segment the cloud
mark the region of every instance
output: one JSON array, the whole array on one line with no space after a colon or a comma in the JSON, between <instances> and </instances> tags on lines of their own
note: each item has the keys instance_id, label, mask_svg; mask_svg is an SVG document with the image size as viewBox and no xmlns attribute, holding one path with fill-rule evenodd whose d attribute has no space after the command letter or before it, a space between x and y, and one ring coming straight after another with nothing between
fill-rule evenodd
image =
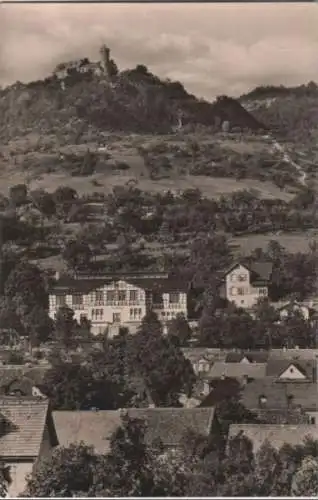
<instances>
[{"instance_id":1,"label":"cloud","mask_svg":"<svg viewBox=\"0 0 318 500\"><path fill-rule=\"evenodd\" d=\"M152 71L160 76L180 80L188 90L200 96L211 98L219 94L238 95L258 85L265 84L295 85L318 79L318 10L315 4L199 4L44 4L7 4L2 5L0 15L0 85L9 84L17 80L28 81L46 76L60 62L84 56L97 59L99 46L104 42L110 46L114 58L121 68L132 67L139 63L146 64Z\"/></svg>"}]
</instances>

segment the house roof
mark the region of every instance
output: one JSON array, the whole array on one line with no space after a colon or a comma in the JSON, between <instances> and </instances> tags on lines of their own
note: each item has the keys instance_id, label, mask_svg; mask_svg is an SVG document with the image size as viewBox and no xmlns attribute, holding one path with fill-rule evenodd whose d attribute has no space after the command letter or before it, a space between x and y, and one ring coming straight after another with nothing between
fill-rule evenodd
<instances>
[{"instance_id":1,"label":"house roof","mask_svg":"<svg viewBox=\"0 0 318 500\"><path fill-rule=\"evenodd\" d=\"M301 359L305 360L306 359L310 360L311 359L315 359L318 355L318 349L272 349L269 354L269 360L274 359L291 359L295 360L297 359Z\"/></svg>"},{"instance_id":2,"label":"house roof","mask_svg":"<svg viewBox=\"0 0 318 500\"><path fill-rule=\"evenodd\" d=\"M259 449L265 441L268 441L273 447L277 449L281 448L285 443L293 446L302 444L307 437L311 437L314 439L318 439L318 426L307 424L290 425L280 424L282 425L258 424L232 424L230 427L228 437L231 438L240 434L244 435L252 441L254 452L259 450Z\"/></svg>"},{"instance_id":3,"label":"house roof","mask_svg":"<svg viewBox=\"0 0 318 500\"><path fill-rule=\"evenodd\" d=\"M315 367L316 363L315 360L291 359L269 359L266 366L266 376L272 376L279 377L291 366L292 366L299 370L306 378L308 380L314 381L316 377L315 376Z\"/></svg>"},{"instance_id":4,"label":"house roof","mask_svg":"<svg viewBox=\"0 0 318 500\"><path fill-rule=\"evenodd\" d=\"M223 379L217 379L210 382L211 391L200 403L199 407L213 407L222 401L229 398L234 397L240 394L240 384L237 379L231 378L227 378Z\"/></svg>"},{"instance_id":5,"label":"house roof","mask_svg":"<svg viewBox=\"0 0 318 500\"><path fill-rule=\"evenodd\" d=\"M249 364L241 363L232 363L220 362L216 361L213 365L207 374L207 378L211 379L216 378L228 377L233 378L242 378L246 377L251 378L261 378L265 377L266 369L266 363L253 363Z\"/></svg>"},{"instance_id":6,"label":"house roof","mask_svg":"<svg viewBox=\"0 0 318 500\"><path fill-rule=\"evenodd\" d=\"M263 261L250 263L242 260L243 261L238 261L234 263L224 271L222 273L223 277L224 277L237 267L242 266L249 270L251 273L251 281L253 282L257 281L266 282L270 281L272 273L273 265L271 262Z\"/></svg>"},{"instance_id":7,"label":"house roof","mask_svg":"<svg viewBox=\"0 0 318 500\"><path fill-rule=\"evenodd\" d=\"M192 363L196 363L203 359L208 361L213 362L217 360L224 360L226 356L226 352L225 352L220 349L207 348L195 347L188 348L182 348L182 351L186 359L188 359Z\"/></svg>"},{"instance_id":8,"label":"house roof","mask_svg":"<svg viewBox=\"0 0 318 500\"><path fill-rule=\"evenodd\" d=\"M20 458L33 458L37 457L39 453L45 427L48 417L48 411L49 405L48 400L44 400L36 398L12 397L0 397L0 414L4 416L8 422L12 423L12 428L4 435L0 437L0 457L9 459Z\"/></svg>"},{"instance_id":9,"label":"house roof","mask_svg":"<svg viewBox=\"0 0 318 500\"><path fill-rule=\"evenodd\" d=\"M255 362L256 363L266 363L268 359L269 355L268 351L249 351L245 352L230 352L226 355L225 362L228 363L236 363L240 362L245 358L247 358L251 363Z\"/></svg>"},{"instance_id":10,"label":"house roof","mask_svg":"<svg viewBox=\"0 0 318 500\"><path fill-rule=\"evenodd\" d=\"M292 425L301 424L309 424L309 416L304 411L296 409L269 409L257 408L251 410L258 418L261 422L268 424L294 424Z\"/></svg>"},{"instance_id":11,"label":"house roof","mask_svg":"<svg viewBox=\"0 0 318 500\"><path fill-rule=\"evenodd\" d=\"M92 278L80 277L74 278L70 276L61 276L55 283L50 286L49 291L51 293L65 293L68 291L80 293L84 294L114 282L123 281L145 290L156 291L162 293L172 291L187 292L188 288L187 282L179 278L169 277L139 277L135 275L130 276L125 274L124 276L117 275Z\"/></svg>"},{"instance_id":12,"label":"house roof","mask_svg":"<svg viewBox=\"0 0 318 500\"><path fill-rule=\"evenodd\" d=\"M313 382L278 382L276 376L272 377L266 376L266 377L254 380L249 383L243 388L241 396L242 403L249 409L251 410L259 407L259 398L262 396L266 397L266 407L270 409L282 409L287 408L292 404L293 408L299 406L306 410L316 410L318 405L317 390L317 385ZM291 402L289 396L293 397Z\"/></svg>"},{"instance_id":13,"label":"house roof","mask_svg":"<svg viewBox=\"0 0 318 500\"><path fill-rule=\"evenodd\" d=\"M104 454L109 452L111 436L121 424L121 414L120 410L107 411L55 411L53 415L59 443L64 446L83 441L85 444L94 446L96 452L100 454ZM178 445L183 437L185 430L190 429L204 435L208 435L211 427L214 415L214 408L193 408L189 409L179 408L147 408L143 409L129 409L125 410L129 417L142 419L146 421L148 429L146 435L147 442L153 442L156 438L160 438L164 445L169 446Z\"/></svg>"}]
</instances>

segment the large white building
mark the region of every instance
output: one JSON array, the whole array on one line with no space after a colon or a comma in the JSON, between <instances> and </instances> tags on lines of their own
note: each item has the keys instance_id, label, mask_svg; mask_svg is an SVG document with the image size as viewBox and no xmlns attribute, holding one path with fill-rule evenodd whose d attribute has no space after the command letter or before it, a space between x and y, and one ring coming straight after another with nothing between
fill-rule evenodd
<instances>
[{"instance_id":1,"label":"large white building","mask_svg":"<svg viewBox=\"0 0 318 500\"><path fill-rule=\"evenodd\" d=\"M91 322L92 333L96 334L103 333L107 328L115 332L118 326L127 326L132 333L137 329L146 313L151 310L157 314L159 320L164 324L181 313L187 318L187 285L169 277L166 273L137 274L127 273L122 275L88 276L58 276L49 293L49 316L54 319L59 308L67 306L73 310L77 321L85 317Z\"/></svg>"}]
</instances>

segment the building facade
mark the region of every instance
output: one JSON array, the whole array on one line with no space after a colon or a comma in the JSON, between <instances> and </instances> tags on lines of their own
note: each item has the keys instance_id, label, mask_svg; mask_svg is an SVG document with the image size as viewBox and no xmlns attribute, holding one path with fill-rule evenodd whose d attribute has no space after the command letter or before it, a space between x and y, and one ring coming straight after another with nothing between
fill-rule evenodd
<instances>
[{"instance_id":1,"label":"building facade","mask_svg":"<svg viewBox=\"0 0 318 500\"><path fill-rule=\"evenodd\" d=\"M248 265L247 264L237 263L232 266L223 274L221 287L220 288L220 296L230 302L235 304L235 306L240 308L251 309L257 304L259 300L268 297L268 287L270 283L271 273L271 265L268 263Z\"/></svg>"},{"instance_id":2,"label":"building facade","mask_svg":"<svg viewBox=\"0 0 318 500\"><path fill-rule=\"evenodd\" d=\"M148 310L156 313L159 319L164 325L179 314L183 314L187 318L187 289L186 285L171 279L164 273L146 275L130 274L119 276L99 276L95 278L91 276L65 277L59 277L51 288L49 295L49 315L53 320L59 308L67 306L73 310L76 321L86 318L91 322L92 333L97 334L103 333L107 328L115 332L117 327L123 326L128 327L131 332L135 332Z\"/></svg>"}]
</instances>

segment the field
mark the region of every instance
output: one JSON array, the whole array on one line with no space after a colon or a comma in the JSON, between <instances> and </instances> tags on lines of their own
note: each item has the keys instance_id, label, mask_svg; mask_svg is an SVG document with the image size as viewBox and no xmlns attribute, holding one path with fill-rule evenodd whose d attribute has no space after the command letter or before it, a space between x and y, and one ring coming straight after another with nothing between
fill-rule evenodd
<instances>
[{"instance_id":1,"label":"field","mask_svg":"<svg viewBox=\"0 0 318 500\"><path fill-rule=\"evenodd\" d=\"M183 136L157 136L115 135L107 136L98 142L86 142L81 144L59 145L54 137L48 137L40 138L30 134L24 138L14 141L3 147L2 157L0 161L0 192L6 195L11 185L28 182L31 189L42 188L53 192L58 186L67 185L74 187L80 194L96 192L110 192L115 185L124 185L131 179L135 180L141 190L151 191L180 190L191 188L199 188L205 196L212 198L246 188L254 190L260 197L269 198L279 198L289 201L293 195L289 188L281 190L270 181L261 181L250 179L238 180L228 177L197 176L182 174L175 169L172 162L172 170L165 176L155 180L151 179L139 151L140 147L150 150L158 145L168 143L182 148L190 141L194 140L200 144L208 144L220 146L224 151L224 155L231 151L237 151L256 154L261 150L269 147L268 143L261 138L251 137L223 137L222 135L190 134ZM101 167L91 176L72 176L60 167L58 157L67 154L83 155L87 149L98 154L101 160ZM125 162L131 167L127 170L119 172L107 167L107 162L103 164L104 147L113 161ZM53 168L46 172L45 164L53 161ZM25 162L29 164L25 169Z\"/></svg>"},{"instance_id":2,"label":"field","mask_svg":"<svg viewBox=\"0 0 318 500\"><path fill-rule=\"evenodd\" d=\"M274 234L258 235L254 235L232 238L230 240L233 245L239 247L241 255L248 254L256 248L265 248L271 239L277 241L290 252L306 252L311 241L318 241L318 232L312 231L306 231L308 232Z\"/></svg>"}]
</instances>

